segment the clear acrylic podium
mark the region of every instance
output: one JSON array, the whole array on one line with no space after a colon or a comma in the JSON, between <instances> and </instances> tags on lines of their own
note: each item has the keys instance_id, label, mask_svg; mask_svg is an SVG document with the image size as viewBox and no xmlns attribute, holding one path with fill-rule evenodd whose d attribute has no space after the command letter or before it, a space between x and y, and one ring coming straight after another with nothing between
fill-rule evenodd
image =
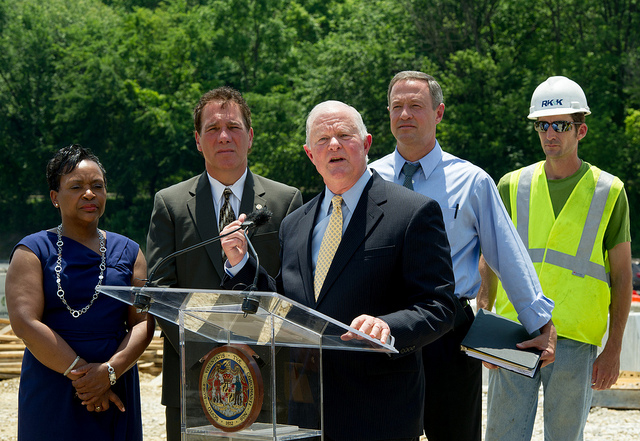
<instances>
[{"instance_id":1,"label":"clear acrylic podium","mask_svg":"<svg viewBox=\"0 0 640 441\"><path fill-rule=\"evenodd\" d=\"M256 314L245 314L241 308L247 293L238 291L102 286L100 292L145 310L157 317L179 325L180 332L182 440L269 440L322 439L323 418L322 409L322 350L338 350L398 353L392 345L384 344L338 321L276 293L252 292L251 296L259 303ZM215 363L218 352L237 351L243 358L237 362L257 375L255 385L250 389L234 361L225 360ZM234 405L241 406L243 401L255 404L252 413L245 422L230 428L224 426L235 424ZM340 337L349 330L360 338L343 341Z\"/></svg>"}]
</instances>

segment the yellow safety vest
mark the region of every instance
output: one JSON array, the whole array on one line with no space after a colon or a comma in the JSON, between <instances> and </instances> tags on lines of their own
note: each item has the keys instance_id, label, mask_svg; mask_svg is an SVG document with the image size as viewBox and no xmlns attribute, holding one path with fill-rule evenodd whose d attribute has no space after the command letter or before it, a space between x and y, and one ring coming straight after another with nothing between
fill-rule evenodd
<instances>
[{"instance_id":1,"label":"yellow safety vest","mask_svg":"<svg viewBox=\"0 0 640 441\"><path fill-rule=\"evenodd\" d=\"M559 336L600 346L606 329L610 298L610 287L608 254L603 246L604 234L617 199L623 187L622 181L592 165L576 186L556 219L549 193L543 161L512 173L509 184L512 219L521 238L528 251L541 283L543 293L555 302L552 318ZM496 300L496 312L517 321L517 314L500 283Z\"/></svg>"}]
</instances>

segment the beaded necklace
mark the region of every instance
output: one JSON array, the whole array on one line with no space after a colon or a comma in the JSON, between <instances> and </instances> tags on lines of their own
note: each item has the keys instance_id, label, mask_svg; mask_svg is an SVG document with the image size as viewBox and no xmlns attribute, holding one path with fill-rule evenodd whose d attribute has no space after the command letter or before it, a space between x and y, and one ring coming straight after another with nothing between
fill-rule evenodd
<instances>
[{"instance_id":1,"label":"beaded necklace","mask_svg":"<svg viewBox=\"0 0 640 441\"><path fill-rule=\"evenodd\" d=\"M97 288L102 284L104 272L106 268L106 248L103 233L98 229L97 231L99 236L101 257L100 272L94 294L90 303L80 310L75 310L70 307L65 298L65 293L61 285L61 274L62 268L61 264L62 260L62 249L63 245L62 236L62 223L57 228L57 239L58 255L55 268L57 288L58 286L57 295L69 311L73 318L77 318L86 312L93 304L98 297L99 293Z\"/></svg>"}]
</instances>

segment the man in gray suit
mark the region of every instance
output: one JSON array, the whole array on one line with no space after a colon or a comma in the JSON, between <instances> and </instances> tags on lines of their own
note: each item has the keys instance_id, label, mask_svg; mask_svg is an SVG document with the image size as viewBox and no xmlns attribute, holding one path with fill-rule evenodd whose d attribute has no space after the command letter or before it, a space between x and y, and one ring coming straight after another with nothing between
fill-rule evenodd
<instances>
[{"instance_id":1,"label":"man in gray suit","mask_svg":"<svg viewBox=\"0 0 640 441\"><path fill-rule=\"evenodd\" d=\"M302 196L298 189L253 174L248 168L247 156L252 147L253 135L250 109L239 92L229 87L222 87L208 92L202 96L194 111L195 139L198 150L204 157L206 171L200 175L159 191L155 196L147 242L147 257L151 271L164 256L219 235L219 231L241 213L248 213L258 209L267 209L273 213L268 223L254 230L251 239L265 269L274 277L279 271L279 252L278 229L283 218L302 205ZM219 289L224 273L222 249L218 241L181 255L158 268L154 282L161 287ZM180 440L180 384L178 327L167 322L160 321L164 336L162 402L166 407L167 441Z\"/></svg>"}]
</instances>

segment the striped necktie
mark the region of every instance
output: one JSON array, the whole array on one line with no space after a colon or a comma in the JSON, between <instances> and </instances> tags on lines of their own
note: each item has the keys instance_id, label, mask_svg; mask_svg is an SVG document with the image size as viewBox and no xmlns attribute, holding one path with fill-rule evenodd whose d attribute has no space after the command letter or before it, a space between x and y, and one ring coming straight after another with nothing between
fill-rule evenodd
<instances>
[{"instance_id":1,"label":"striped necktie","mask_svg":"<svg viewBox=\"0 0 640 441\"><path fill-rule=\"evenodd\" d=\"M342 200L342 196L336 194L332 199L332 204L333 208L327 228L323 237L316 264L314 283L314 292L316 300L318 299L320 292L336 251L340 243L342 236L343 221L341 208Z\"/></svg>"}]
</instances>

